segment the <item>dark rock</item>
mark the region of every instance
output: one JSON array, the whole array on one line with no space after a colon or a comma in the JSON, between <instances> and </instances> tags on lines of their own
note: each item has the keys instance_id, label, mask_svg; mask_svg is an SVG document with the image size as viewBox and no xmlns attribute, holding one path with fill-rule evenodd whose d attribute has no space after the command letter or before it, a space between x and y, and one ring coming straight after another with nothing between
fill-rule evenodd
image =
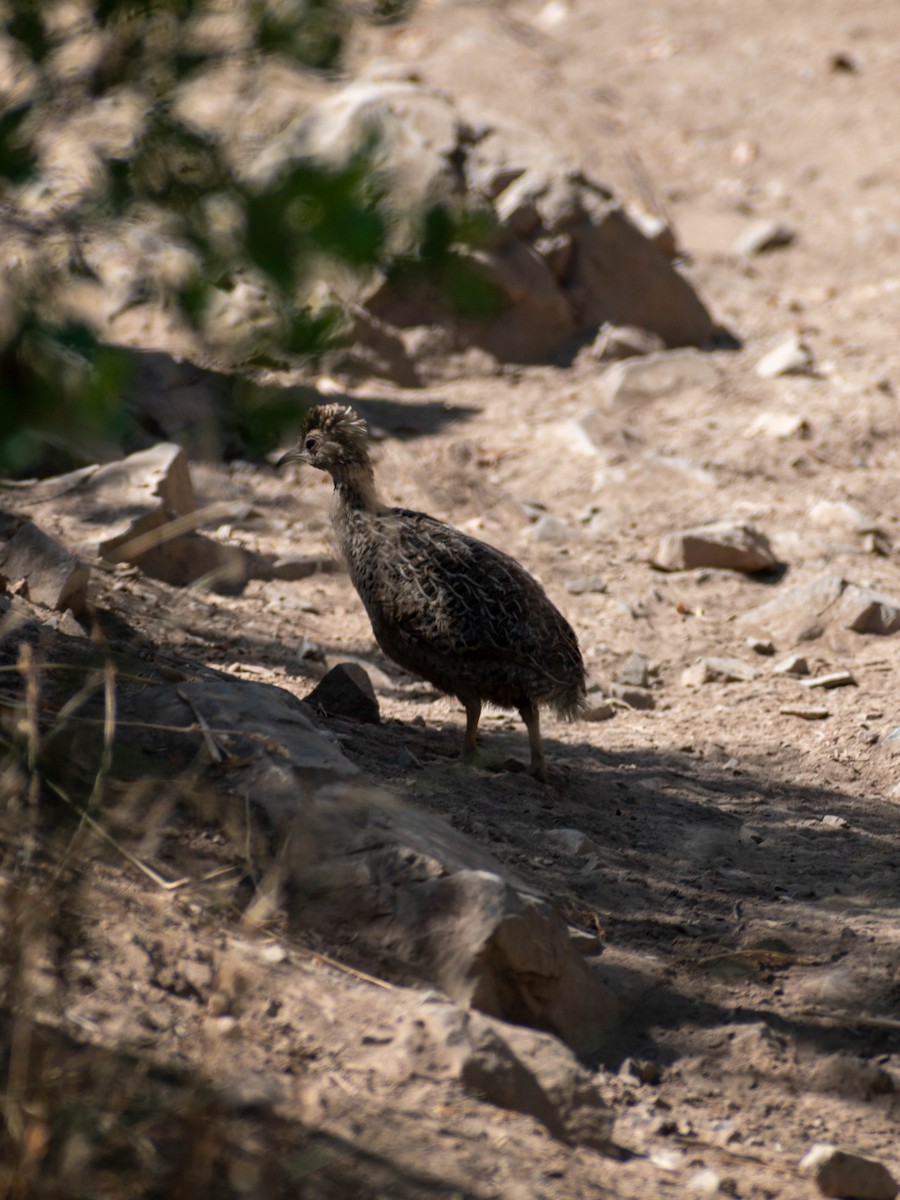
<instances>
[{"instance_id":1,"label":"dark rock","mask_svg":"<svg viewBox=\"0 0 900 1200\"><path fill-rule=\"evenodd\" d=\"M376 724L380 722L380 710L372 684L365 670L356 663L343 663L335 666L321 679L311 693L305 697L305 701L330 716L347 718L366 723Z\"/></svg>"},{"instance_id":2,"label":"dark rock","mask_svg":"<svg viewBox=\"0 0 900 1200\"><path fill-rule=\"evenodd\" d=\"M629 687L615 682L609 689L610 696L614 699L619 700L631 708L639 710L653 710L656 706L655 699L651 692L642 687Z\"/></svg>"},{"instance_id":3,"label":"dark rock","mask_svg":"<svg viewBox=\"0 0 900 1200\"><path fill-rule=\"evenodd\" d=\"M816 1183L823 1195L844 1200L893 1200L900 1188L887 1168L880 1162L824 1144L820 1144L813 1147L802 1160L800 1167L814 1176Z\"/></svg>"},{"instance_id":4,"label":"dark rock","mask_svg":"<svg viewBox=\"0 0 900 1200\"><path fill-rule=\"evenodd\" d=\"M15 527L6 534L8 540L0 542L0 572L9 582L25 581L28 598L35 603L58 610L70 609L77 614L83 610L87 602L90 568L30 521L26 520L12 523Z\"/></svg>"}]
</instances>

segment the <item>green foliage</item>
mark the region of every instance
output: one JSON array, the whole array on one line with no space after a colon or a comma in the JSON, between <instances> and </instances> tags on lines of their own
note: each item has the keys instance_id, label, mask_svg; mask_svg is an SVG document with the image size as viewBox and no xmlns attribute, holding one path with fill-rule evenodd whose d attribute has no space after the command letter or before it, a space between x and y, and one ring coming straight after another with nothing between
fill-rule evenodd
<instances>
[{"instance_id":1,"label":"green foliage","mask_svg":"<svg viewBox=\"0 0 900 1200\"><path fill-rule=\"evenodd\" d=\"M69 465L114 443L127 429L128 354L103 345L85 326L73 326L59 297L76 274L92 278L82 247L151 217L195 265L190 277L173 278L158 298L197 339L210 339L208 320L241 277L261 288L273 311L258 340L230 346L242 366L283 367L329 348L347 324L335 310L317 311L298 301L327 263L355 272L381 270L396 278L427 279L439 285L452 308L465 315L496 312L500 295L474 268L467 251L490 234L479 215L459 217L438 206L423 217L420 246L397 263L388 256L389 198L376 165L377 146L369 143L341 167L299 161L264 185L243 178L218 140L187 124L179 113L179 87L212 78L215 69L234 60L255 70L273 57L298 69L332 73L340 66L350 22L348 0L231 0L234 16L243 20L245 33L216 41L213 0L83 0L77 33L100 51L85 50L78 63L63 54L71 42L73 6L46 0L6 0L0 34L25 73L0 105L0 242L11 232L25 240L27 265L0 293L0 474L22 475ZM110 150L99 138L89 164L91 184L56 206L32 204L43 193L47 131L90 116L99 101L119 102L124 93L146 105L137 135ZM282 406L249 404L249 427L260 432L263 410L268 424L264 443L276 434ZM371 19L395 20L404 15L406 0L386 0ZM65 443L73 450L68 463L51 451ZM238 395L235 387L236 426L243 425ZM229 213L225 232L214 216Z\"/></svg>"}]
</instances>

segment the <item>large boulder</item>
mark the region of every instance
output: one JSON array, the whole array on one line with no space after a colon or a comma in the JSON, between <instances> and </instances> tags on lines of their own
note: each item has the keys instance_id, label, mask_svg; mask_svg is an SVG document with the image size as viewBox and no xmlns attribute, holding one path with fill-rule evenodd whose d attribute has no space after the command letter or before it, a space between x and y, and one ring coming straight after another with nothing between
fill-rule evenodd
<instances>
[{"instance_id":1,"label":"large boulder","mask_svg":"<svg viewBox=\"0 0 900 1200\"><path fill-rule=\"evenodd\" d=\"M337 166L368 141L374 141L392 212L390 249L403 255L414 248L422 215L438 204L457 216L480 214L494 233L476 249L459 247L459 263L493 288L500 308L478 318L455 306L447 288L419 277L380 275L349 299L375 318L380 341L394 329L407 349L407 360L398 364L393 354L388 369L408 376L410 364L427 373L436 342L422 335L423 328L439 327L452 335L437 342L441 354L477 347L502 360L523 362L543 360L608 323L640 327L658 336L666 346L704 345L714 332L711 316L689 283L674 267L666 250L641 232L609 190L584 175L579 166L538 135L497 120L469 121L449 94L411 81L362 79L313 106L307 114L261 152L252 170L257 179L271 179L290 162L310 157ZM465 285L456 277L455 300L466 299ZM367 324L356 322L354 333L365 344Z\"/></svg>"}]
</instances>

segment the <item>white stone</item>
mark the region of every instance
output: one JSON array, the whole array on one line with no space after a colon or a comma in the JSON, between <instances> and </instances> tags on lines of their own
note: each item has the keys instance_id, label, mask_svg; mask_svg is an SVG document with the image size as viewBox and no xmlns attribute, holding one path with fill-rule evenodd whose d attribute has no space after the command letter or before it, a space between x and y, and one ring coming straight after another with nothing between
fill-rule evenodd
<instances>
[{"instance_id":1,"label":"white stone","mask_svg":"<svg viewBox=\"0 0 900 1200\"><path fill-rule=\"evenodd\" d=\"M745 431L745 436L749 438L759 436L769 437L781 440L796 436L803 436L809 433L810 427L806 419L799 414L776 411L764 411L759 413L748 426Z\"/></svg>"},{"instance_id":2,"label":"white stone","mask_svg":"<svg viewBox=\"0 0 900 1200\"><path fill-rule=\"evenodd\" d=\"M787 374L808 374L812 368L812 356L805 344L797 336L792 336L767 353L757 364L755 372L758 377L768 379Z\"/></svg>"},{"instance_id":3,"label":"white stone","mask_svg":"<svg viewBox=\"0 0 900 1200\"><path fill-rule=\"evenodd\" d=\"M774 220L765 218L754 222L739 235L732 247L732 253L739 257L746 257L772 249L786 246L793 242L796 235L792 229Z\"/></svg>"},{"instance_id":4,"label":"white stone","mask_svg":"<svg viewBox=\"0 0 900 1200\"><path fill-rule=\"evenodd\" d=\"M680 349L627 360L613 364L602 375L600 381L600 393L606 408L612 410L639 406L661 398L694 389L709 390L719 381L719 372L711 358L694 349Z\"/></svg>"}]
</instances>

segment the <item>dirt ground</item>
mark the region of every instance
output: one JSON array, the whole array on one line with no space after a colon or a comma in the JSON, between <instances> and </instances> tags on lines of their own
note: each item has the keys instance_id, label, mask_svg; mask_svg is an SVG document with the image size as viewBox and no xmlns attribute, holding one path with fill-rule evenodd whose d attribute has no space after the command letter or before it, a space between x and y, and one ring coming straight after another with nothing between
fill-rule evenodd
<instances>
[{"instance_id":1,"label":"dirt ground","mask_svg":"<svg viewBox=\"0 0 900 1200\"><path fill-rule=\"evenodd\" d=\"M900 838L896 686L900 641L832 627L802 644L776 639L770 656L753 650L740 615L794 586L831 573L900 599L896 481L900 457L898 306L900 302L900 171L896 151L900 10L889 0L847 7L836 0L682 0L645 5L554 0L505 6L422 5L408 25L367 32L356 55L405 64L421 78L547 134L625 201L662 210L676 230L691 281L742 349L712 353L719 382L612 412L603 409L597 363L506 369L407 392L375 382L346 393L379 435L376 465L385 499L440 516L517 555L576 627L593 685L610 685L632 651L650 659L652 710L620 706L608 721L544 724L551 784L494 767L528 751L519 721L489 713L481 726L486 767L462 769L452 760L465 723L456 703L397 671L376 649L362 607L343 572L291 582L252 582L239 598L186 595L136 576L102 580L100 597L155 642L186 659L287 688L301 698L336 661L359 661L372 676L385 724L331 723L344 751L371 777L439 812L554 900L573 924L601 934L605 961L634 973L634 1006L593 1065L615 1114L620 1161L554 1142L538 1124L440 1088L389 1087L372 1069L371 1050L395 1013L422 1001L419 991L343 973L281 937L248 942L226 909L159 890L112 862L92 885L105 917L84 931L85 960L70 1000L71 1021L101 1044L152 1045L155 1061L202 1070L213 1082L253 1079L284 1121L307 1120L330 1142L307 1172L311 1196L641 1197L711 1194L796 1200L819 1194L797 1165L813 1142L832 1142L882 1161L900 1178L897 1125L900 1078ZM328 480L240 465L193 468L200 501L246 498L254 514L215 535L263 552L329 554ZM761 580L717 569L663 574L649 563L659 535L723 516L751 522L768 536L783 569ZM753 371L764 352L794 333L810 348L813 372L764 380ZM739 657L756 670L748 681L684 686L681 671L706 654ZM221 961L245 961L246 997L235 1025L209 1007ZM731 251L736 237L757 218L772 218L796 232L792 244L745 259ZM791 652L804 653L814 674L850 670L854 685L814 692L771 668ZM152 951L135 950L135 940L194 964L196 979L159 985ZM563 826L584 832L595 848L579 858L554 850L544 835ZM368 1183L340 1175L350 1145L368 1153ZM753 423L770 412L803 419L784 437ZM544 512L565 522L558 541L538 540L535 518ZM576 421L593 409L603 448L587 447ZM822 501L847 501L867 518L852 528L837 507L812 509ZM815 722L781 712L794 706L826 710ZM352 947L319 947L356 965ZM267 1193L252 1171L247 1195ZM301 658L305 638L322 654Z\"/></svg>"}]
</instances>

